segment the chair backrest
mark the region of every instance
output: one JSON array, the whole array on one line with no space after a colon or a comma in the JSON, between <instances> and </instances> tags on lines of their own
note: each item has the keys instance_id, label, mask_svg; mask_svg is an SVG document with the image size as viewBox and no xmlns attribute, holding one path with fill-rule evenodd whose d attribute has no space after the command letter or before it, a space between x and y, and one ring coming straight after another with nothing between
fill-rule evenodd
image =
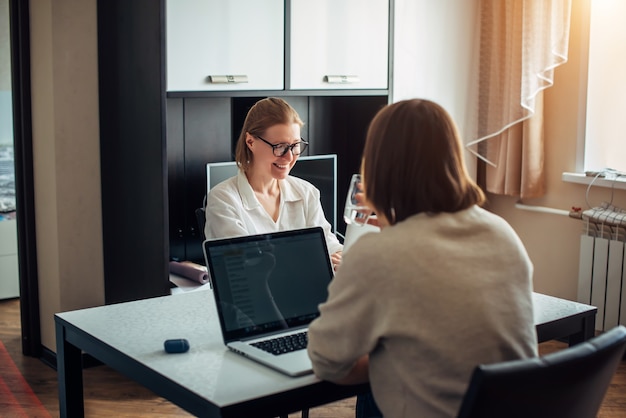
<instances>
[{"instance_id":1,"label":"chair backrest","mask_svg":"<svg viewBox=\"0 0 626 418\"><path fill-rule=\"evenodd\" d=\"M205 238L204 229L205 231L206 215L204 206L199 208L195 209L196 220L197 220L199 231L204 241Z\"/></svg>"},{"instance_id":2,"label":"chair backrest","mask_svg":"<svg viewBox=\"0 0 626 418\"><path fill-rule=\"evenodd\" d=\"M474 371L460 409L458 418L522 417L545 418L563 417L574 418L595 418L608 388L626 348L626 327L618 326L586 342L540 357L478 366Z\"/></svg>"}]
</instances>

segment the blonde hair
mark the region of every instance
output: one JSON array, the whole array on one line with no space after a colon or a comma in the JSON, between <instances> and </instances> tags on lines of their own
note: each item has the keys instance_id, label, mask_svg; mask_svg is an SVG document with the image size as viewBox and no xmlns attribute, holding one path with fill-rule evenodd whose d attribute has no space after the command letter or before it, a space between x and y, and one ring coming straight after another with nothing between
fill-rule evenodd
<instances>
[{"instance_id":1,"label":"blonde hair","mask_svg":"<svg viewBox=\"0 0 626 418\"><path fill-rule=\"evenodd\" d=\"M284 100L279 98L270 97L258 101L249 110L246 117L236 146L235 155L235 160L240 168L244 171L248 170L253 160L253 155L246 143L246 133L255 136L264 136L266 130L272 126L279 124L290 124L297 123L301 128L304 124L300 117L293 107Z\"/></svg>"}]
</instances>

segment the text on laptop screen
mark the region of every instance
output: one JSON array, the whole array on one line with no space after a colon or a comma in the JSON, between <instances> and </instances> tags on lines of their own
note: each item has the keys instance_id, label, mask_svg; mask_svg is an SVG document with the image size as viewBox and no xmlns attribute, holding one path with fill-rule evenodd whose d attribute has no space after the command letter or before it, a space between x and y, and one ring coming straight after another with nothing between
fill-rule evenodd
<instances>
[{"instance_id":1,"label":"text on laptop screen","mask_svg":"<svg viewBox=\"0 0 626 418\"><path fill-rule=\"evenodd\" d=\"M240 338L256 331L266 332L306 324L319 315L318 305L327 299L327 287L332 275L321 227L312 232L293 234L278 233L267 234L261 239L253 237L240 237L220 241L220 245L209 245L207 249L211 262L211 275L213 280L226 338Z\"/></svg>"}]
</instances>

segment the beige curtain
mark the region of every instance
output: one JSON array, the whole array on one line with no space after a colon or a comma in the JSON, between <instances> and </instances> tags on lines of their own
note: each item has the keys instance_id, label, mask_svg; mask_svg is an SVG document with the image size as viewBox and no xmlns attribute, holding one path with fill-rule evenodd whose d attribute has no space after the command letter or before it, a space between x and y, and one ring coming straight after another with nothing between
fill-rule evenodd
<instances>
[{"instance_id":1,"label":"beige curtain","mask_svg":"<svg viewBox=\"0 0 626 418\"><path fill-rule=\"evenodd\" d=\"M543 145L543 90L553 84L554 68L567 61L571 0L480 0L480 45L476 137L466 145L486 164L485 188L492 193L525 197L535 197L544 194Z\"/></svg>"}]
</instances>

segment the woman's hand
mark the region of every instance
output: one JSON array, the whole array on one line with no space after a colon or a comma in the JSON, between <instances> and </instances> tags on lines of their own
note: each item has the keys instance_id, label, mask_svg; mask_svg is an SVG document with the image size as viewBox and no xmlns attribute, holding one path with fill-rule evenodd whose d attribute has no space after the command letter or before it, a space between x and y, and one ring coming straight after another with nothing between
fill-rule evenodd
<instances>
[{"instance_id":1,"label":"woman's hand","mask_svg":"<svg viewBox=\"0 0 626 418\"><path fill-rule=\"evenodd\" d=\"M367 222L367 224L370 225L375 226L380 228L381 227L381 223L379 220L379 219L375 213L373 213L368 217Z\"/></svg>"},{"instance_id":2,"label":"woman's hand","mask_svg":"<svg viewBox=\"0 0 626 418\"><path fill-rule=\"evenodd\" d=\"M331 260L334 272L335 271L336 271L340 264L342 259L342 251L338 251L331 255Z\"/></svg>"},{"instance_id":3,"label":"woman's hand","mask_svg":"<svg viewBox=\"0 0 626 418\"><path fill-rule=\"evenodd\" d=\"M373 209L368 215L366 223L373 226L380 227L385 223L380 221ZM356 199L359 204L364 206L368 208L372 207L367 201L363 192L360 192L355 194Z\"/></svg>"},{"instance_id":4,"label":"woman's hand","mask_svg":"<svg viewBox=\"0 0 626 418\"><path fill-rule=\"evenodd\" d=\"M364 355L357 361L347 376L335 382L335 383L345 385L351 385L365 383L369 382L369 355Z\"/></svg>"}]
</instances>

